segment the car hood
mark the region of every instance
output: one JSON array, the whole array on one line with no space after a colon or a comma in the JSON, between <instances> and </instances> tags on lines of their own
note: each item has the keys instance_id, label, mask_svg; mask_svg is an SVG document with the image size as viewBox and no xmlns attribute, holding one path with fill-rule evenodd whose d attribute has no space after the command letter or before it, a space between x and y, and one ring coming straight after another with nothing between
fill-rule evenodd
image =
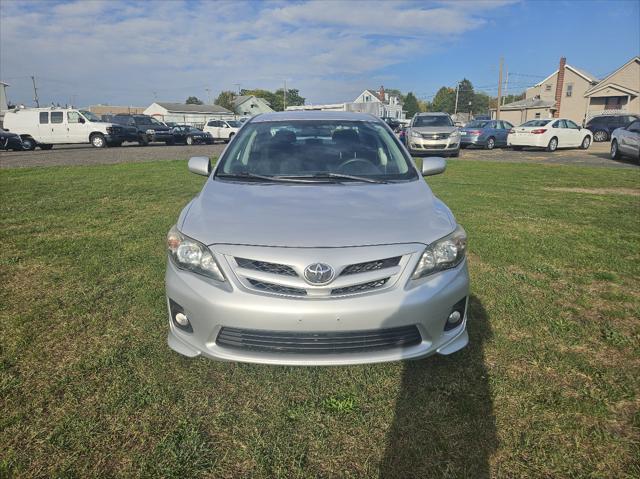
<instances>
[{"instance_id":1,"label":"car hood","mask_svg":"<svg viewBox=\"0 0 640 479\"><path fill-rule=\"evenodd\" d=\"M179 228L185 234L206 244L237 244L261 246L298 247L336 247L412 243L429 243L450 233L455 227L455 221L449 209L433 195L424 181L383 184L366 184L358 183L298 185L294 184L226 182L208 180L201 194L186 207L178 223Z\"/></svg>"},{"instance_id":2,"label":"car hood","mask_svg":"<svg viewBox=\"0 0 640 479\"><path fill-rule=\"evenodd\" d=\"M454 126L449 126L437 127L412 127L412 130L419 132L423 134L428 133L452 133L458 129L458 128Z\"/></svg>"}]
</instances>

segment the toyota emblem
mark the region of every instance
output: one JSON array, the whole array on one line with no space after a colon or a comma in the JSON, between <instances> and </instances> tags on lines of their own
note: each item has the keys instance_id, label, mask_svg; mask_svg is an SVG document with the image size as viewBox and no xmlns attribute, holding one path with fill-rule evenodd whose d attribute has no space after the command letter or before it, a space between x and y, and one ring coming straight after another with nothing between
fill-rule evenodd
<instances>
[{"instance_id":1,"label":"toyota emblem","mask_svg":"<svg viewBox=\"0 0 640 479\"><path fill-rule=\"evenodd\" d=\"M322 263L314 263L306 267L304 271L304 277L309 283L318 285L323 284L329 283L333 279L334 275L334 271L332 267L326 264Z\"/></svg>"}]
</instances>

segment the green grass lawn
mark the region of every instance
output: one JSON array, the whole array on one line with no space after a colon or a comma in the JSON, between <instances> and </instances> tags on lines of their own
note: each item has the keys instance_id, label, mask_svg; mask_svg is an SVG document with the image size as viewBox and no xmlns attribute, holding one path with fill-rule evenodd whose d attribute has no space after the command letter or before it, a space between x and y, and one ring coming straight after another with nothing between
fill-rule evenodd
<instances>
[{"instance_id":1,"label":"green grass lawn","mask_svg":"<svg viewBox=\"0 0 640 479\"><path fill-rule=\"evenodd\" d=\"M211 478L378 477L639 477L640 437L640 172L632 170L450 161L446 174L428 180L434 190L451 208L469 233L472 291L469 347L455 355L405 363L333 368L274 367L185 359L167 348L163 278L165 261L164 236L185 203L200 189L204 179L188 173L185 161L105 166L0 170L1 251L0 259L0 477L207 477Z\"/></svg>"}]
</instances>

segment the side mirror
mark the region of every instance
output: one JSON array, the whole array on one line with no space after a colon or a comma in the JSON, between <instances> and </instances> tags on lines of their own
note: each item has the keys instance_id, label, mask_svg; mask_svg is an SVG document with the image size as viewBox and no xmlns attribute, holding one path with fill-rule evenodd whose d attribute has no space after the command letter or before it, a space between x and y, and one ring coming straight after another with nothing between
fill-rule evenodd
<instances>
[{"instance_id":1,"label":"side mirror","mask_svg":"<svg viewBox=\"0 0 640 479\"><path fill-rule=\"evenodd\" d=\"M446 168L446 161L441 157L427 157L422 160L422 176L431 176L443 173Z\"/></svg>"},{"instance_id":2,"label":"side mirror","mask_svg":"<svg viewBox=\"0 0 640 479\"><path fill-rule=\"evenodd\" d=\"M81 117L78 117L78 123L84 124L85 123L85 119Z\"/></svg>"},{"instance_id":3,"label":"side mirror","mask_svg":"<svg viewBox=\"0 0 640 479\"><path fill-rule=\"evenodd\" d=\"M191 157L188 162L188 168L190 172L200 175L205 176L209 176L211 172L211 165L210 161L208 157Z\"/></svg>"}]
</instances>

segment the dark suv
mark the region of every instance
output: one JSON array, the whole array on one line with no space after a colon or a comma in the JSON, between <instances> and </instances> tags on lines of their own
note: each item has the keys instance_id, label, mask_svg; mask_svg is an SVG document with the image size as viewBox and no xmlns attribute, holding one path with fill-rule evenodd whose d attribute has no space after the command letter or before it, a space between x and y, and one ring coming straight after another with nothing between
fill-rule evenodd
<instances>
[{"instance_id":1,"label":"dark suv","mask_svg":"<svg viewBox=\"0 0 640 479\"><path fill-rule=\"evenodd\" d=\"M624 128L634 121L640 118L638 115L621 114L612 114L610 115L602 115L591 118L587 123L585 127L592 132L594 141L599 142L608 141L611 137L611 133L618 128Z\"/></svg>"},{"instance_id":2,"label":"dark suv","mask_svg":"<svg viewBox=\"0 0 640 479\"><path fill-rule=\"evenodd\" d=\"M172 129L154 118L150 116L141 114L117 114L109 117L109 121L122 125L135 127L137 130L137 141L142 145L146 146L151 142L163 142L169 145L175 144L175 138L172 132Z\"/></svg>"}]
</instances>

